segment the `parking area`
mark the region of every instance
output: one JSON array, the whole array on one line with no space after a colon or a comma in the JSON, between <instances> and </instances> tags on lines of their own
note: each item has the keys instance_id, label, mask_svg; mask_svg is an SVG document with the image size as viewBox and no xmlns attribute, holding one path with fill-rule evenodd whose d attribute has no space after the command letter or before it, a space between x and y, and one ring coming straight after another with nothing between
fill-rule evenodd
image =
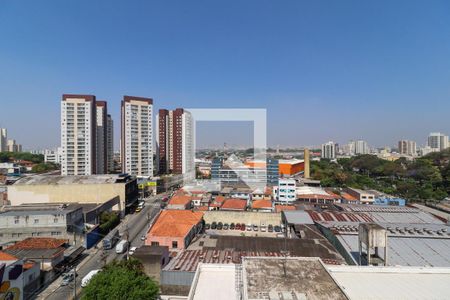
<instances>
[{"instance_id":1,"label":"parking area","mask_svg":"<svg viewBox=\"0 0 450 300\"><path fill-rule=\"evenodd\" d=\"M207 223L205 225L205 231L207 234L216 235L244 236L253 236L272 237L283 236L283 229L281 225L266 224L264 223L260 224L230 223L231 224L220 222L212 222L211 224Z\"/></svg>"}]
</instances>

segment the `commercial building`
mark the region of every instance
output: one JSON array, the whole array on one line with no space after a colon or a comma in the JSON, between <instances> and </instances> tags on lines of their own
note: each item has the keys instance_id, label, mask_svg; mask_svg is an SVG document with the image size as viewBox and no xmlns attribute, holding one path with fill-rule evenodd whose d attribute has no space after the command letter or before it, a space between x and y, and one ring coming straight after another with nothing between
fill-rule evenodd
<instances>
[{"instance_id":1,"label":"commercial building","mask_svg":"<svg viewBox=\"0 0 450 300\"><path fill-rule=\"evenodd\" d=\"M193 119L191 113L181 108L178 108L174 110L160 109L159 111L157 124L158 128L157 132L157 136L159 155L159 170L160 174L165 174L169 173L178 174L183 174L190 178L195 178L194 149L194 128Z\"/></svg>"},{"instance_id":2,"label":"commercial building","mask_svg":"<svg viewBox=\"0 0 450 300\"><path fill-rule=\"evenodd\" d=\"M92 95L73 95L65 94L62 96L61 109L61 145L62 149L61 164L61 174L66 176L69 175L89 175L96 174L96 97Z\"/></svg>"},{"instance_id":3,"label":"commercial building","mask_svg":"<svg viewBox=\"0 0 450 300\"><path fill-rule=\"evenodd\" d=\"M428 145L434 153L436 151L441 151L448 148L449 146L449 137L446 135L442 133L438 132L430 133L430 134L428 138Z\"/></svg>"},{"instance_id":4,"label":"commercial building","mask_svg":"<svg viewBox=\"0 0 450 300\"><path fill-rule=\"evenodd\" d=\"M157 218L147 234L147 238L144 245L167 246L171 250L185 249L190 243L197 233L202 230L202 226L203 212L193 212L189 210L165 210L160 212Z\"/></svg>"},{"instance_id":5,"label":"commercial building","mask_svg":"<svg viewBox=\"0 0 450 300\"><path fill-rule=\"evenodd\" d=\"M125 213L137 202L138 194L137 179L124 174L112 175L70 176L48 175L38 175L22 178L8 188L8 197L12 205L16 205L38 203L90 203L99 204L111 201L112 199L119 198L118 204L113 209Z\"/></svg>"},{"instance_id":6,"label":"commercial building","mask_svg":"<svg viewBox=\"0 0 450 300\"><path fill-rule=\"evenodd\" d=\"M282 159L278 160L273 160L272 164L268 165L270 167L278 170L279 177L287 177L294 176L300 174L304 171L305 165L304 160L296 159ZM245 161L245 165L252 168L265 168L268 162L255 160ZM274 164L278 161L278 169ZM272 172L269 169L268 172ZM275 177L273 181L276 181Z\"/></svg>"},{"instance_id":7,"label":"commercial building","mask_svg":"<svg viewBox=\"0 0 450 300\"><path fill-rule=\"evenodd\" d=\"M124 96L121 106L121 155L122 171L132 175L149 178L153 176L153 126L152 122L153 112L153 100L148 98L129 96Z\"/></svg>"},{"instance_id":8,"label":"commercial building","mask_svg":"<svg viewBox=\"0 0 450 300\"><path fill-rule=\"evenodd\" d=\"M104 174L108 173L107 166L107 144L108 140L107 139L108 135L107 108L107 101L96 101L96 174Z\"/></svg>"},{"instance_id":9,"label":"commercial building","mask_svg":"<svg viewBox=\"0 0 450 300\"><path fill-rule=\"evenodd\" d=\"M296 196L297 200L310 203L325 204L341 203L341 197L331 192L319 187L307 186L300 186L296 188Z\"/></svg>"},{"instance_id":10,"label":"commercial building","mask_svg":"<svg viewBox=\"0 0 450 300\"><path fill-rule=\"evenodd\" d=\"M48 149L45 150L44 155L44 161L47 163L61 164L62 152L62 147L58 147L58 148L50 150Z\"/></svg>"},{"instance_id":11,"label":"commercial building","mask_svg":"<svg viewBox=\"0 0 450 300\"><path fill-rule=\"evenodd\" d=\"M321 157L327 159L335 159L336 157L336 144L333 142L331 141L324 144L322 144L322 148Z\"/></svg>"},{"instance_id":12,"label":"commercial building","mask_svg":"<svg viewBox=\"0 0 450 300\"><path fill-rule=\"evenodd\" d=\"M278 185L273 187L273 197L276 203L283 204L292 204L296 199L296 181L293 179L284 179L280 178L278 184Z\"/></svg>"},{"instance_id":13,"label":"commercial building","mask_svg":"<svg viewBox=\"0 0 450 300\"><path fill-rule=\"evenodd\" d=\"M354 197L362 204L371 204L373 203L375 199L375 195L371 192L366 191L354 188L346 188L345 191L347 193Z\"/></svg>"},{"instance_id":14,"label":"commercial building","mask_svg":"<svg viewBox=\"0 0 450 300\"><path fill-rule=\"evenodd\" d=\"M112 118L110 114L107 114L107 121L106 119L107 127L107 142L106 146L107 156L106 161L107 159L107 173L113 173L114 171L114 123Z\"/></svg>"},{"instance_id":15,"label":"commercial building","mask_svg":"<svg viewBox=\"0 0 450 300\"><path fill-rule=\"evenodd\" d=\"M416 142L407 140L401 140L398 142L398 146L399 154L409 156L416 156L417 154L417 147Z\"/></svg>"},{"instance_id":16,"label":"commercial building","mask_svg":"<svg viewBox=\"0 0 450 300\"><path fill-rule=\"evenodd\" d=\"M78 205L64 205L39 204L35 205L6 206L0 211L0 246L2 246L22 240L29 237L55 237L67 240L72 244L81 244L83 237L84 224L82 207Z\"/></svg>"}]
</instances>

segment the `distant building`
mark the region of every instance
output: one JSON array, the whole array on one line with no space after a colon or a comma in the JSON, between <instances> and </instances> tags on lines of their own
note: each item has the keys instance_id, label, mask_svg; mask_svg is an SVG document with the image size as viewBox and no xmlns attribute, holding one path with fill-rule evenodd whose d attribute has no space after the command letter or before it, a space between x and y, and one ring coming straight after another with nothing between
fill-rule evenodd
<instances>
[{"instance_id":1,"label":"distant building","mask_svg":"<svg viewBox=\"0 0 450 300\"><path fill-rule=\"evenodd\" d=\"M407 140L402 140L398 142L398 147L400 155L415 156L417 155L417 149L416 142Z\"/></svg>"},{"instance_id":2,"label":"distant building","mask_svg":"<svg viewBox=\"0 0 450 300\"><path fill-rule=\"evenodd\" d=\"M107 142L106 146L107 156L107 173L113 173L114 171L114 123L112 118L110 114L108 114L107 117Z\"/></svg>"},{"instance_id":3,"label":"distant building","mask_svg":"<svg viewBox=\"0 0 450 300\"><path fill-rule=\"evenodd\" d=\"M0 128L0 152L6 152L7 150L7 129L5 128Z\"/></svg>"},{"instance_id":4,"label":"distant building","mask_svg":"<svg viewBox=\"0 0 450 300\"><path fill-rule=\"evenodd\" d=\"M428 145L432 150L434 152L441 151L448 148L449 146L449 137L442 133L438 132L430 133L430 134L428 138Z\"/></svg>"},{"instance_id":5,"label":"distant building","mask_svg":"<svg viewBox=\"0 0 450 300\"><path fill-rule=\"evenodd\" d=\"M50 163L59 164L61 163L62 152L62 148L60 147L57 148L52 150L45 150L44 155L44 160L46 163Z\"/></svg>"},{"instance_id":6,"label":"distant building","mask_svg":"<svg viewBox=\"0 0 450 300\"><path fill-rule=\"evenodd\" d=\"M375 195L371 192L349 187L345 189L345 192L356 198L361 204L371 204L373 203L375 199Z\"/></svg>"},{"instance_id":7,"label":"distant building","mask_svg":"<svg viewBox=\"0 0 450 300\"><path fill-rule=\"evenodd\" d=\"M22 145L16 143L16 140L12 139L7 141L7 151L10 152L22 152Z\"/></svg>"},{"instance_id":8,"label":"distant building","mask_svg":"<svg viewBox=\"0 0 450 300\"><path fill-rule=\"evenodd\" d=\"M104 174L108 173L107 166L107 139L108 135L107 106L107 101L96 101L96 174Z\"/></svg>"},{"instance_id":9,"label":"distant building","mask_svg":"<svg viewBox=\"0 0 450 300\"><path fill-rule=\"evenodd\" d=\"M62 96L61 109L61 145L62 149L61 170L61 175L89 175L96 174L96 98L92 95L71 95L65 94Z\"/></svg>"},{"instance_id":10,"label":"distant building","mask_svg":"<svg viewBox=\"0 0 450 300\"><path fill-rule=\"evenodd\" d=\"M370 154L370 149L366 141L360 140L358 140L354 142L354 150L355 155L361 155Z\"/></svg>"},{"instance_id":11,"label":"distant building","mask_svg":"<svg viewBox=\"0 0 450 300\"><path fill-rule=\"evenodd\" d=\"M173 110L160 109L157 120L157 139L159 154L159 174L165 174L169 173L176 174L183 174L190 178L195 178L194 149L193 131L194 129L193 119L191 113L181 108Z\"/></svg>"},{"instance_id":12,"label":"distant building","mask_svg":"<svg viewBox=\"0 0 450 300\"><path fill-rule=\"evenodd\" d=\"M321 157L327 159L335 159L336 157L336 144L333 142L331 141L324 144L322 144L322 148Z\"/></svg>"},{"instance_id":13,"label":"distant building","mask_svg":"<svg viewBox=\"0 0 450 300\"><path fill-rule=\"evenodd\" d=\"M153 115L153 100L148 98L129 96L124 96L121 106L121 154L122 172L136 176L149 178L153 176L153 125L152 121Z\"/></svg>"}]
</instances>

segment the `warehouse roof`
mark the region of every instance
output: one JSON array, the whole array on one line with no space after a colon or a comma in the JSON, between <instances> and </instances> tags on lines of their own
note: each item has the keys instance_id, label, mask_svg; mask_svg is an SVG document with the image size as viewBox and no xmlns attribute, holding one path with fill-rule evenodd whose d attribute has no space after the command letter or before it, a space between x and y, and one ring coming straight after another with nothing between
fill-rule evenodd
<instances>
[{"instance_id":1,"label":"warehouse roof","mask_svg":"<svg viewBox=\"0 0 450 300\"><path fill-rule=\"evenodd\" d=\"M100 175L72 176L50 175L37 175L25 177L22 178L15 183L15 185L61 185L84 184L111 184L125 182L131 178L122 174L109 174L107 175Z\"/></svg>"},{"instance_id":2,"label":"warehouse roof","mask_svg":"<svg viewBox=\"0 0 450 300\"><path fill-rule=\"evenodd\" d=\"M283 211L282 214L288 224L314 224L314 222L310 215L306 211L298 210L286 210L288 211Z\"/></svg>"}]
</instances>

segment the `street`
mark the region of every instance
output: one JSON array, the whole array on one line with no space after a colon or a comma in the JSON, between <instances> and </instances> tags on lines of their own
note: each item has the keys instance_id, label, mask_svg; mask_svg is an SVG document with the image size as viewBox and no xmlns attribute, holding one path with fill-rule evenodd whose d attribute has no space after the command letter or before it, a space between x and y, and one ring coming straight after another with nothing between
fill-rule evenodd
<instances>
[{"instance_id":1,"label":"street","mask_svg":"<svg viewBox=\"0 0 450 300\"><path fill-rule=\"evenodd\" d=\"M128 254L128 251L122 254L116 254L115 247L109 250L103 250L101 240L97 245L97 249L93 248L89 250L90 254L76 267L77 274L76 283L76 290L74 290L74 282L66 286L61 286L62 277L60 276L34 299L58 300L79 298L81 291L81 279L85 276L92 270L99 269L103 267L105 263L109 263L115 259L121 259ZM139 247L145 242L140 239L148 231L150 222L160 211L160 200L164 195L158 195L145 200L146 204L141 212L127 215L118 226L119 231L123 238L126 238L126 231L129 235L130 247Z\"/></svg>"}]
</instances>

